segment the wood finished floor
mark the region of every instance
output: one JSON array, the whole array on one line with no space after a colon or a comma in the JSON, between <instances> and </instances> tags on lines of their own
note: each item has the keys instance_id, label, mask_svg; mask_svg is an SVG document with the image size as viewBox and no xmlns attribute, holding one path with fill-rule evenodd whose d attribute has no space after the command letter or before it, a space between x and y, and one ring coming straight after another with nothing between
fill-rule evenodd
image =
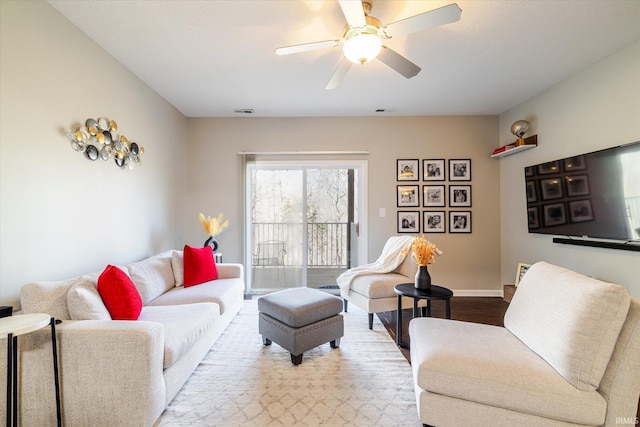
<instances>
[{"instance_id":1,"label":"wood finished floor","mask_svg":"<svg viewBox=\"0 0 640 427\"><path fill-rule=\"evenodd\" d=\"M504 315L509 305L502 298L488 297L453 297L451 300L451 318L454 320L466 321L499 326L504 326L503 321ZM377 315L392 338L396 341L396 333L397 315L396 311L378 313ZM409 342L408 329L408 324L412 317L412 310L403 310L402 342ZM431 303L432 309L432 317L445 318L445 312L444 303L439 301L435 301ZM400 348L406 359L410 362L410 349ZM640 401L639 399L636 417L640 418Z\"/></svg>"},{"instance_id":2,"label":"wood finished floor","mask_svg":"<svg viewBox=\"0 0 640 427\"><path fill-rule=\"evenodd\" d=\"M503 318L509 304L501 298L491 297L453 297L451 300L451 319L456 320L487 324L492 325L503 326ZM377 313L379 318L393 339L396 340L397 311L384 312ZM412 317L412 309L403 310L402 341L409 342L408 328L408 324ZM432 311L432 317L445 318L445 304L441 301L434 301L431 303ZM400 348L403 354L410 362L409 349Z\"/></svg>"}]
</instances>

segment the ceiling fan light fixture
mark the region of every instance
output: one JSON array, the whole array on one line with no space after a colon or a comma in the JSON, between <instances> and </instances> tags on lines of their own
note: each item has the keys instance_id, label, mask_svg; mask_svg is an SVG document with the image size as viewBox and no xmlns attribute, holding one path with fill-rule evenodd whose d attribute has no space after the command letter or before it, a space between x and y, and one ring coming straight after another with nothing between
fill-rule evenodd
<instances>
[{"instance_id":1,"label":"ceiling fan light fixture","mask_svg":"<svg viewBox=\"0 0 640 427\"><path fill-rule=\"evenodd\" d=\"M352 62L358 64L364 64L375 58L380 52L382 45L382 41L378 33L378 29L372 26L367 26L360 28L353 28L348 31L345 36L345 40L343 46L343 52L345 57Z\"/></svg>"}]
</instances>

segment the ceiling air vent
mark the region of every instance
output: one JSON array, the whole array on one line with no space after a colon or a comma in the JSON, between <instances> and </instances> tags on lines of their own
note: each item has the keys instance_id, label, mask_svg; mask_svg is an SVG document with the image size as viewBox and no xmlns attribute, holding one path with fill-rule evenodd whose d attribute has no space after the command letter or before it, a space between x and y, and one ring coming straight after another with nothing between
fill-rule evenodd
<instances>
[{"instance_id":1,"label":"ceiling air vent","mask_svg":"<svg viewBox=\"0 0 640 427\"><path fill-rule=\"evenodd\" d=\"M240 114L253 114L256 112L252 109L237 109L233 112Z\"/></svg>"}]
</instances>

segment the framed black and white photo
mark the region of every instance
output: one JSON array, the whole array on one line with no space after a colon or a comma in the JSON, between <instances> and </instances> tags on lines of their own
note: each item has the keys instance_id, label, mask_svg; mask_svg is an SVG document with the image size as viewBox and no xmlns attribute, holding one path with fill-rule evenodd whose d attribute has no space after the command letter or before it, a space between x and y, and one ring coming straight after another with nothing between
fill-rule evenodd
<instances>
[{"instance_id":1,"label":"framed black and white photo","mask_svg":"<svg viewBox=\"0 0 640 427\"><path fill-rule=\"evenodd\" d=\"M471 159L449 159L449 181L471 181Z\"/></svg>"},{"instance_id":2,"label":"framed black and white photo","mask_svg":"<svg viewBox=\"0 0 640 427\"><path fill-rule=\"evenodd\" d=\"M419 185L397 185L397 207L419 207Z\"/></svg>"},{"instance_id":3,"label":"framed black and white photo","mask_svg":"<svg viewBox=\"0 0 640 427\"><path fill-rule=\"evenodd\" d=\"M420 233L420 211L397 211L397 220L398 222L397 227L398 233Z\"/></svg>"},{"instance_id":4,"label":"framed black and white photo","mask_svg":"<svg viewBox=\"0 0 640 427\"><path fill-rule=\"evenodd\" d=\"M594 219L591 202L588 198L584 200L572 201L569 204L570 220L572 223L576 223L595 220Z\"/></svg>"},{"instance_id":5,"label":"framed black and white photo","mask_svg":"<svg viewBox=\"0 0 640 427\"><path fill-rule=\"evenodd\" d=\"M527 181L526 184L526 191L527 201L528 203L532 203L537 201L537 197L535 185L535 181Z\"/></svg>"},{"instance_id":6,"label":"framed black and white photo","mask_svg":"<svg viewBox=\"0 0 640 427\"><path fill-rule=\"evenodd\" d=\"M419 170L419 159L397 159L397 181L419 181L420 177Z\"/></svg>"},{"instance_id":7,"label":"framed black and white photo","mask_svg":"<svg viewBox=\"0 0 640 427\"><path fill-rule=\"evenodd\" d=\"M423 181L445 181L445 159L423 159Z\"/></svg>"},{"instance_id":8,"label":"framed black and white photo","mask_svg":"<svg viewBox=\"0 0 640 427\"><path fill-rule=\"evenodd\" d=\"M565 177L568 197L580 196L584 196L589 195L589 184L587 175L572 175Z\"/></svg>"},{"instance_id":9,"label":"framed black and white photo","mask_svg":"<svg viewBox=\"0 0 640 427\"><path fill-rule=\"evenodd\" d=\"M445 233L446 229L445 222L445 211L423 211L423 233Z\"/></svg>"},{"instance_id":10,"label":"framed black and white photo","mask_svg":"<svg viewBox=\"0 0 640 427\"><path fill-rule=\"evenodd\" d=\"M446 206L445 199L445 185L423 185L423 207L442 207Z\"/></svg>"},{"instance_id":11,"label":"framed black and white photo","mask_svg":"<svg viewBox=\"0 0 640 427\"><path fill-rule=\"evenodd\" d=\"M563 225L567 223L565 207L565 203L556 203L552 204L548 204L543 206L543 212L544 226L547 227L555 226L559 225Z\"/></svg>"},{"instance_id":12,"label":"framed black and white photo","mask_svg":"<svg viewBox=\"0 0 640 427\"><path fill-rule=\"evenodd\" d=\"M525 167L525 177L530 177L534 176L534 167L532 166L528 166L530 167Z\"/></svg>"},{"instance_id":13,"label":"framed black and white photo","mask_svg":"<svg viewBox=\"0 0 640 427\"><path fill-rule=\"evenodd\" d=\"M449 211L449 233L471 233L471 211Z\"/></svg>"},{"instance_id":14,"label":"framed black and white photo","mask_svg":"<svg viewBox=\"0 0 640 427\"><path fill-rule=\"evenodd\" d=\"M449 185L449 207L472 207L471 198L471 185Z\"/></svg>"},{"instance_id":15,"label":"framed black and white photo","mask_svg":"<svg viewBox=\"0 0 640 427\"><path fill-rule=\"evenodd\" d=\"M560 166L560 162L556 160L556 161L549 162L539 165L538 166L538 174L541 175L545 175L557 173L561 172Z\"/></svg>"},{"instance_id":16,"label":"framed black and white photo","mask_svg":"<svg viewBox=\"0 0 640 427\"><path fill-rule=\"evenodd\" d=\"M552 178L550 179L545 179L540 181L542 200L549 200L562 198L563 194L561 180L560 178Z\"/></svg>"},{"instance_id":17,"label":"framed black and white photo","mask_svg":"<svg viewBox=\"0 0 640 427\"><path fill-rule=\"evenodd\" d=\"M539 207L535 206L527 209L528 223L528 228L531 229L540 228L539 212L538 208Z\"/></svg>"},{"instance_id":18,"label":"framed black and white photo","mask_svg":"<svg viewBox=\"0 0 640 427\"><path fill-rule=\"evenodd\" d=\"M569 172L576 170L583 170L587 169L584 155L576 156L564 159L564 171Z\"/></svg>"}]
</instances>

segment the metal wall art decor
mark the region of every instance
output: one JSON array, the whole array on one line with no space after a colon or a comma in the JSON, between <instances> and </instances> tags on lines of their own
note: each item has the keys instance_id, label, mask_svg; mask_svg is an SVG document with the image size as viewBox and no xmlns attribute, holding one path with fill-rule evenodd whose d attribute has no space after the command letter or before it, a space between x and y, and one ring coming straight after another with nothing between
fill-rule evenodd
<instances>
[{"instance_id":1,"label":"metal wall art decor","mask_svg":"<svg viewBox=\"0 0 640 427\"><path fill-rule=\"evenodd\" d=\"M139 166L141 163L141 157L144 152L144 147L140 146L123 135L116 133L118 128L117 123L113 120L105 118L93 119L86 119L85 126L79 126L75 132L68 134L73 149L84 154L86 158L92 161L100 159L107 161L113 158L116 165L121 168L127 168L132 169L135 165Z\"/></svg>"}]
</instances>

